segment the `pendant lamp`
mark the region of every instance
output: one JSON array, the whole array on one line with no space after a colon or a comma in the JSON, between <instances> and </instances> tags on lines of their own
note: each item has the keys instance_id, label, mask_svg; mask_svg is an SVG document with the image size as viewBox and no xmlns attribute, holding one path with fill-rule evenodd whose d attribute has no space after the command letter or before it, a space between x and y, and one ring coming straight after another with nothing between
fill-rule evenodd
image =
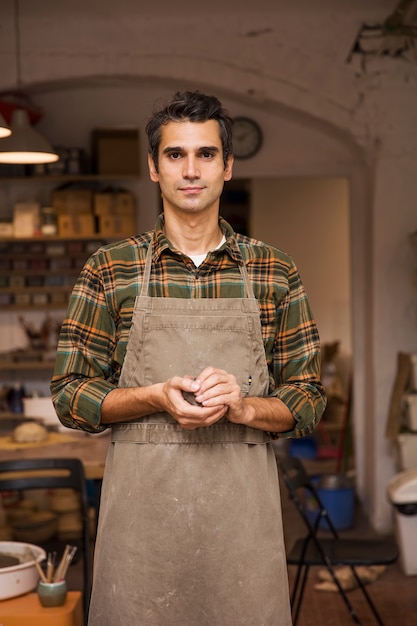
<instances>
[{"instance_id":1,"label":"pendant lamp","mask_svg":"<svg viewBox=\"0 0 417 626\"><path fill-rule=\"evenodd\" d=\"M55 162L59 159L59 155L55 153L48 141L37 131L31 126L27 111L23 108L17 107L13 112L10 125L11 135L0 140L0 163L18 164L31 164ZM14 4L15 12L15 31L16 53L17 86L19 91L21 87L20 66L20 34L19 11L19 0L15 0Z\"/></svg>"},{"instance_id":2,"label":"pendant lamp","mask_svg":"<svg viewBox=\"0 0 417 626\"><path fill-rule=\"evenodd\" d=\"M6 123L2 115L0 113L0 138L4 138L9 136L11 133L11 131L9 127Z\"/></svg>"},{"instance_id":3,"label":"pendant lamp","mask_svg":"<svg viewBox=\"0 0 417 626\"><path fill-rule=\"evenodd\" d=\"M45 138L30 125L28 114L26 109L18 108L13 111L11 122L11 135L1 140L0 141L0 163L19 164L25 164L48 163L57 161L59 157L53 150L51 146Z\"/></svg>"}]
</instances>

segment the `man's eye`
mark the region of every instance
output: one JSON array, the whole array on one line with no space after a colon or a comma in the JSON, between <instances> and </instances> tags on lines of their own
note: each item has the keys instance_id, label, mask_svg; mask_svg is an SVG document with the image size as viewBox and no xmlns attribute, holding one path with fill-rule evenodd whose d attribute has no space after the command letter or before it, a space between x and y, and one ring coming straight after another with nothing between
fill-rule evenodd
<instances>
[{"instance_id":1,"label":"man's eye","mask_svg":"<svg viewBox=\"0 0 417 626\"><path fill-rule=\"evenodd\" d=\"M173 153L169 153L171 154L169 155L171 159L175 160L179 158L181 156L179 152L171 152Z\"/></svg>"},{"instance_id":2,"label":"man's eye","mask_svg":"<svg viewBox=\"0 0 417 626\"><path fill-rule=\"evenodd\" d=\"M208 159L213 157L214 156L212 152L203 152L202 155L203 158Z\"/></svg>"}]
</instances>

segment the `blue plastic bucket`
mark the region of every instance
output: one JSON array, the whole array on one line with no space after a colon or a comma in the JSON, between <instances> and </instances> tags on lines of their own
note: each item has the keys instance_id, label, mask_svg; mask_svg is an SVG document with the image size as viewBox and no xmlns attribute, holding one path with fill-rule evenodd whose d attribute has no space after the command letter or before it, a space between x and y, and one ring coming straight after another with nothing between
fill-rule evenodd
<instances>
[{"instance_id":1,"label":"blue plastic bucket","mask_svg":"<svg viewBox=\"0 0 417 626\"><path fill-rule=\"evenodd\" d=\"M301 438L290 439L289 454L294 457L314 459L317 458L317 450L318 446L316 441L314 438L306 436Z\"/></svg>"},{"instance_id":2,"label":"blue plastic bucket","mask_svg":"<svg viewBox=\"0 0 417 626\"><path fill-rule=\"evenodd\" d=\"M346 476L337 474L324 474L324 475L312 477L312 481L317 491L317 493L327 511L330 518L336 530L343 530L351 528L353 524L354 512L354 487L351 482ZM307 515L311 523L315 524L319 511L317 501L309 494L307 498L306 505ZM320 522L319 527L324 530L329 530L329 526L323 518Z\"/></svg>"}]
</instances>

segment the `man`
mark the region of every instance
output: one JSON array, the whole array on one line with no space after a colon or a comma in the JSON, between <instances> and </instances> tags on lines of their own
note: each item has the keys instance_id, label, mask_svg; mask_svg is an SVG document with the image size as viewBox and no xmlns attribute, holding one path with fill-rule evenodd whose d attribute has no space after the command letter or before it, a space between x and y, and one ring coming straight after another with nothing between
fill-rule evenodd
<instances>
[{"instance_id":1,"label":"man","mask_svg":"<svg viewBox=\"0 0 417 626\"><path fill-rule=\"evenodd\" d=\"M232 178L231 120L216 98L196 92L177 93L167 106L154 114L147 125L150 178L159 185L164 207L154 231L102 248L88 260L76 284L61 333L56 366L51 388L57 412L63 424L93 432L113 428L104 478L95 555L94 577L89 626L261 626L288 626L291 622L277 470L271 439L280 436L301 436L312 431L325 408L324 392L319 379L319 338L298 273L290 257L272 247L236 233L219 216L219 203L224 183Z\"/></svg>"}]
</instances>

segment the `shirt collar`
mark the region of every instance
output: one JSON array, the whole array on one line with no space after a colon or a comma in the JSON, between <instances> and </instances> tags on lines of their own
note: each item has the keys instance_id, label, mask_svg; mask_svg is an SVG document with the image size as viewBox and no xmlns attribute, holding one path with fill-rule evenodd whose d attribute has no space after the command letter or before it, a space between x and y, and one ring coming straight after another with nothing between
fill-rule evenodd
<instances>
[{"instance_id":1,"label":"shirt collar","mask_svg":"<svg viewBox=\"0 0 417 626\"><path fill-rule=\"evenodd\" d=\"M244 262L236 237L236 235L233 229L229 223L221 217L219 217L219 225L227 241L217 250L223 252L227 252L232 259L239 264L243 264ZM167 250L177 254L181 252L176 249L166 237L163 229L164 225L164 216L161 212L156 221L153 237L154 246L153 255L153 261L158 261L162 254Z\"/></svg>"}]
</instances>

